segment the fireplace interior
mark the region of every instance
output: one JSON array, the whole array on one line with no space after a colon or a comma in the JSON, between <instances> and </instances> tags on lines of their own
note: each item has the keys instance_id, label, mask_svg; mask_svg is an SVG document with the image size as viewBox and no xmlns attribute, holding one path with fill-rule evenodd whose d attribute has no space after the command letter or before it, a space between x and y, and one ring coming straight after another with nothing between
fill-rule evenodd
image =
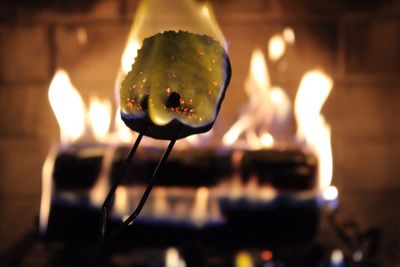
<instances>
[{"instance_id":1,"label":"fireplace interior","mask_svg":"<svg viewBox=\"0 0 400 267\"><path fill-rule=\"evenodd\" d=\"M232 67L232 79L218 118L211 132L180 140L156 181L155 187L138 220L109 244L98 266L308 266L400 266L400 169L397 162L400 157L400 126L397 115L400 111L400 0L339 1L233 0L211 0L207 6L205 1L105 0L76 1L4 0L0 5L0 265L9 267L26 266L87 266L98 240L101 205L136 137L119 119L115 88L129 69L142 36L171 25L208 32L227 47ZM134 209L167 143L145 137L116 192L108 222L109 231L118 226ZM147 9L141 7L141 3L147 3Z\"/></svg>"}]
</instances>

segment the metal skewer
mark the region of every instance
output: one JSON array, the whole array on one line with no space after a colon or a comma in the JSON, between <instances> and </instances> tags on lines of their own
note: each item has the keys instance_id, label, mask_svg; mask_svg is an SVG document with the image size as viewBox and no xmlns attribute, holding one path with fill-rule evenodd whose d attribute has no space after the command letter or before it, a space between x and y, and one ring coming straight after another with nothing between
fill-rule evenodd
<instances>
[{"instance_id":1,"label":"metal skewer","mask_svg":"<svg viewBox=\"0 0 400 267\"><path fill-rule=\"evenodd\" d=\"M106 230L106 223L108 212L110 208L112 200L115 194L116 189L122 178L140 143L146 129L146 125L143 131L139 135L134 144L131 151L128 156L124 163L122 168L120 174L117 179L114 183L103 205L102 211L101 226L101 236L99 244L96 248L93 260L91 266L95 267L101 253L108 243L123 230L131 224L140 213L145 204L146 201L151 192L155 182L157 176L159 172L165 164L175 144L181 128L180 126L177 131L174 138L170 142L158 164L154 171L142 196L136 208L130 216L121 224L107 237L105 236Z\"/></svg>"},{"instance_id":2,"label":"metal skewer","mask_svg":"<svg viewBox=\"0 0 400 267\"><path fill-rule=\"evenodd\" d=\"M142 139L147 127L145 126L144 128L139 134L128 156L124 162L122 167L109 192L103 204L102 209L101 219L100 226L100 239L99 237L100 242L104 240L106 232L107 220L109 211L111 207L112 201L114 198L116 190L120 183L128 167L130 162L133 158L140 143Z\"/></svg>"}]
</instances>

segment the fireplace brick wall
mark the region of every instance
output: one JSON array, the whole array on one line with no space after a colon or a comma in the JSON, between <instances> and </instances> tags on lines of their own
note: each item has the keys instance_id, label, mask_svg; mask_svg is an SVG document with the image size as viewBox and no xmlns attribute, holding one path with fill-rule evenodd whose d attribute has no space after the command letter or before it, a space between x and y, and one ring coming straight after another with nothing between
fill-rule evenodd
<instances>
[{"instance_id":1,"label":"fireplace brick wall","mask_svg":"<svg viewBox=\"0 0 400 267\"><path fill-rule=\"evenodd\" d=\"M240 106L244 100L243 84L247 75L251 52L258 46L266 52L267 39L287 26L292 27L296 34L296 43L285 56L283 65L269 63L273 83L282 86L293 100L302 74L311 68L320 67L333 77L335 86L323 109L323 113L331 126L334 164L334 174L333 183L339 188L342 214L344 218L356 218L364 227L377 226L383 229L383 258L399 263L400 237L400 125L398 117L400 110L400 0L372 1L322 1L304 0L298 1L276 0L265 1L213 0L212 2L217 19L228 41L233 70L232 82L219 121L219 130L225 129L238 117ZM57 66L65 68L87 103L90 96L94 94L100 97L113 97L114 80L134 12L138 1L118 0L91 1L91 6L82 11L74 0L70 7L57 6L58 1L49 1L50 5L24 5L24 1L4 1L0 6L0 200L0 251L5 251L29 230L33 230L38 211L41 187L41 168L50 146L56 143L58 136L58 128L48 102L47 91L52 76ZM79 41L76 33L83 30L87 34L88 42Z\"/></svg>"}]
</instances>

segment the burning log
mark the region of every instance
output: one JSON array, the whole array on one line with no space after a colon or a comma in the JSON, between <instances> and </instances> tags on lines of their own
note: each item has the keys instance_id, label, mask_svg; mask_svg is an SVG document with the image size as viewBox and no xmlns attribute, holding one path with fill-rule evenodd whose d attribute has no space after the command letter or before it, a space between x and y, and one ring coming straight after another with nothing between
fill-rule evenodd
<instances>
[{"instance_id":1,"label":"burning log","mask_svg":"<svg viewBox=\"0 0 400 267\"><path fill-rule=\"evenodd\" d=\"M197 149L195 150L186 150L174 152L164 167L164 172L160 174L159 178L154 185L159 186L172 187L176 186L181 187L193 187L195 188L205 186L209 187L214 186L224 177L228 177L232 174L231 153L227 151L223 151L219 152L212 149ZM154 148L144 149L138 151L138 158L131 165L128 169L125 178L121 184L123 185L146 184L146 180L149 175L156 165L161 154L161 150ZM113 181L116 174L128 152L128 147L120 147L117 151L111 174Z\"/></svg>"},{"instance_id":2,"label":"burning log","mask_svg":"<svg viewBox=\"0 0 400 267\"><path fill-rule=\"evenodd\" d=\"M103 159L105 151L105 147L83 147L71 147L66 150L60 152L57 156L55 162L54 171L52 176L55 186L55 190L60 191L68 191L88 190L92 188L98 179L100 174Z\"/></svg>"},{"instance_id":3,"label":"burning log","mask_svg":"<svg viewBox=\"0 0 400 267\"><path fill-rule=\"evenodd\" d=\"M308 190L313 189L316 183L317 163L315 156L301 152L300 150L282 150L269 150L247 151L244 155L242 163L243 179L247 180L252 175L256 175L260 184L268 184L280 190L290 190L295 191Z\"/></svg>"}]
</instances>

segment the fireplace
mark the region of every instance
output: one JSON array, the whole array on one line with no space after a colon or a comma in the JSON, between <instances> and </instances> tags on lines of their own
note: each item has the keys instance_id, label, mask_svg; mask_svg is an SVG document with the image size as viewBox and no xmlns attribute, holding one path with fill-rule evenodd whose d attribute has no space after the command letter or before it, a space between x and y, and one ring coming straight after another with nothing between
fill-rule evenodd
<instances>
[{"instance_id":1,"label":"fireplace","mask_svg":"<svg viewBox=\"0 0 400 267\"><path fill-rule=\"evenodd\" d=\"M287 259L281 245L329 244L322 254L325 261L340 257L354 263L363 250L357 246L364 243L352 240L349 245L334 234L348 228L345 223L335 222L340 229L332 230L326 220L338 206L344 219L353 221L358 227L352 237L368 236L376 228L382 231L381 244L362 264L376 262L382 266L398 261L396 250L399 246L398 229L399 216L395 216L398 205L397 132L396 117L398 98L397 85L399 68L398 57L398 1L360 4L356 1L331 3L273 1L244 3L240 1L211 1L211 7L205 16L213 23L215 38L225 38L233 68L232 81L219 117L211 133L191 138L179 143L145 209L137 230L133 226L131 234L140 243L147 243L147 250L135 244L135 252L117 255L122 258L121 263L150 257L140 257L138 251L163 258L164 253L184 261L188 254L212 255L206 259L227 258L241 262L255 261L256 266L269 261L270 252L277 259ZM114 89L124 68L122 54L132 55L128 49L139 45L129 37L132 20L140 9L137 1L103 1L92 1L85 6L77 2L64 5L55 1L17 5L10 1L4 4L1 34L7 39L2 45L1 93L5 103L2 114L2 146L5 153L2 188L4 208L2 217L6 218L1 235L6 242L2 250L14 252L27 229L36 229L36 217L40 236L63 241L80 240L82 231L88 233L89 244L96 239L96 208L101 204L113 173L121 163L134 137L117 119ZM166 145L147 138L133 165L140 175L132 172L117 191L111 223L117 223L132 210L145 183L144 178L159 156L159 149ZM61 142L57 138L59 130L47 97L50 83L66 90L60 103L68 103L68 95L77 115L63 111L58 113L73 117L74 132L66 135L61 130ZM326 88L310 117L313 121L300 121L301 95L307 99L312 97L298 91L301 87L309 89L313 76L321 81L317 88ZM291 216L292 211L302 214L298 232L273 236L275 226ZM306 136L309 128L332 139L332 153L320 153L331 146L317 144ZM263 227L250 222L259 220L269 227L260 245L247 229L258 231ZM155 230L168 241L161 247L153 240L147 240L145 233ZM179 238L189 234L204 243L193 243L182 249ZM224 257L216 257L214 250L204 250L204 245L210 243L224 247ZM81 232L67 226L75 219L84 218ZM223 228L225 223L241 236L233 239ZM167 13L152 19L161 21L177 15ZM262 206L267 220L253 211ZM130 249L130 237L121 241ZM184 178L193 171L200 177ZM160 221L164 224L159 228L149 226ZM203 1L195 1L196 6L205 6ZM192 232L179 225L190 225ZM237 241L237 246L224 246ZM169 174L178 169L176 177ZM313 109L307 100L304 105ZM92 180L81 181L90 175ZM275 204L282 209L271 209Z\"/></svg>"}]
</instances>

